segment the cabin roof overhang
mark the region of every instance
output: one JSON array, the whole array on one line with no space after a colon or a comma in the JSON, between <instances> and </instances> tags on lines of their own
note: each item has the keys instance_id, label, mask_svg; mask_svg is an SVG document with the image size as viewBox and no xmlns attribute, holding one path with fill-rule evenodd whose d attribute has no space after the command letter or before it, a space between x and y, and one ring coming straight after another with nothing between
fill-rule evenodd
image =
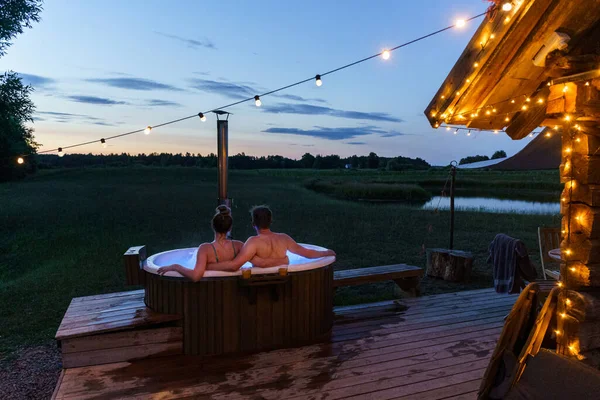
<instances>
[{"instance_id":1,"label":"cabin roof overhang","mask_svg":"<svg viewBox=\"0 0 600 400\"><path fill-rule=\"evenodd\" d=\"M486 130L503 130L514 139L522 139L540 125L550 126L553 122L548 116L549 101L556 100L559 89L567 91L567 82L598 78L600 73L600 0L513 0L513 10L504 13L498 6L493 19L488 13L425 111L432 127L437 128L444 124ZM593 82L600 87L600 78ZM568 76L577 76L569 80Z\"/></svg>"}]
</instances>

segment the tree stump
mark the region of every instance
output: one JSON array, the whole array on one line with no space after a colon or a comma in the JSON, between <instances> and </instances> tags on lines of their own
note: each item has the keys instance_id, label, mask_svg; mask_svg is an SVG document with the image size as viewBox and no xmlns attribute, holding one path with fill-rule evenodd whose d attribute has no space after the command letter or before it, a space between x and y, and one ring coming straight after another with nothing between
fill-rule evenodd
<instances>
[{"instance_id":1,"label":"tree stump","mask_svg":"<svg viewBox=\"0 0 600 400\"><path fill-rule=\"evenodd\" d=\"M459 282L469 281L472 269L473 257L471 253L457 250L441 249L427 249L427 275L434 277L441 278L447 281Z\"/></svg>"}]
</instances>

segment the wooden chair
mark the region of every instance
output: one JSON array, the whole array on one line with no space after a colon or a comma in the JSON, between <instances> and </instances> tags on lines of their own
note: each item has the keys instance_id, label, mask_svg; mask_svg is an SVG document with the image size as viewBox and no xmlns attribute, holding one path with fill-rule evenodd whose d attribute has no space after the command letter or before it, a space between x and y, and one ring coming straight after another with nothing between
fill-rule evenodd
<instances>
[{"instance_id":1,"label":"wooden chair","mask_svg":"<svg viewBox=\"0 0 600 400\"><path fill-rule=\"evenodd\" d=\"M556 266L556 261L551 258L548 253L551 250L560 247L561 237L561 232L560 228L538 227L538 235L540 252L540 256L544 280L547 280L548 276L556 280L560 280L560 268L556 269L546 268L552 265Z\"/></svg>"}]
</instances>

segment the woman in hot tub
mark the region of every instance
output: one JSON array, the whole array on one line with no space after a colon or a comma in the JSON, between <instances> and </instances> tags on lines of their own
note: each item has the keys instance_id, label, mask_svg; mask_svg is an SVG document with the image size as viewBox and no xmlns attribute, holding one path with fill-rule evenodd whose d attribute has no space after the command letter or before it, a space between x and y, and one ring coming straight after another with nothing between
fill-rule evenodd
<instances>
[{"instance_id":1,"label":"woman in hot tub","mask_svg":"<svg viewBox=\"0 0 600 400\"><path fill-rule=\"evenodd\" d=\"M223 268L215 267L216 263L233 260L239 253L244 244L240 241L227 239L227 235L230 231L232 227L233 221L230 208L224 205L217 206L216 213L212 219L212 226L214 233L214 240L210 243L204 243L200 245L198 250L194 269L189 269L178 264L162 267L157 270L158 274L163 275L167 272L174 271L195 282L199 281L203 277L205 270L235 271L240 268ZM264 268L284 265L289 263L288 258L266 259L255 257L250 261L254 266Z\"/></svg>"}]
</instances>

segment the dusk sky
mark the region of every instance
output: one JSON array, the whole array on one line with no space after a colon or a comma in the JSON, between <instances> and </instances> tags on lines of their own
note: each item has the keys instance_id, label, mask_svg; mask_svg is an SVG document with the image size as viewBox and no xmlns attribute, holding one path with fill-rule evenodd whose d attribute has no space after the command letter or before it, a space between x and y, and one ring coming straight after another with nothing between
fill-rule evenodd
<instances>
[{"instance_id":1,"label":"dusk sky","mask_svg":"<svg viewBox=\"0 0 600 400\"><path fill-rule=\"evenodd\" d=\"M481 0L363 1L185 1L47 0L39 22L16 38L0 62L2 70L14 70L36 89L32 97L37 109L33 126L40 151L106 137L194 114L307 78L451 25L457 18L467 18L483 12L490 3ZM242 152L252 155L278 154L298 159L305 151L314 154L365 155L372 151L382 156L420 157L435 165L473 154L492 155L495 150L505 150L509 156L520 150L531 138L513 142L507 135L482 132L468 136L430 128L423 112L480 23L481 18L460 29L454 29L394 52L389 60L375 59L323 78L321 88L311 82L262 99L262 108L250 102L230 108L230 154ZM208 114L206 123L196 118L152 131L151 135L138 134L110 141L106 150L96 143L66 152L116 153L185 152L205 154L216 151L216 116Z\"/></svg>"}]
</instances>

